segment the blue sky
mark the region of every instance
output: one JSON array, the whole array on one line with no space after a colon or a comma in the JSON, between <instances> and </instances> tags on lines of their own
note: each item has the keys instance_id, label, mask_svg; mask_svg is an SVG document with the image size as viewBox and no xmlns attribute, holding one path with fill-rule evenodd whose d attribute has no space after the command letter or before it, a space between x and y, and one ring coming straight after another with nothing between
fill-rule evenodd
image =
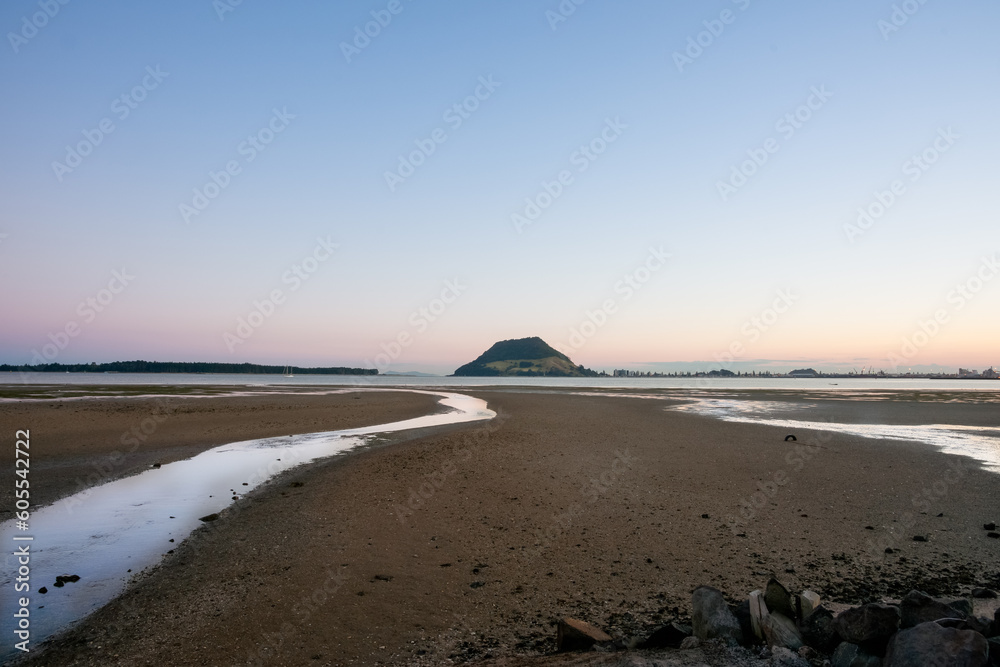
<instances>
[{"instance_id":1,"label":"blue sky","mask_svg":"<svg viewBox=\"0 0 1000 667\"><path fill-rule=\"evenodd\" d=\"M449 372L500 339L538 335L589 367L610 368L657 362L773 363L841 368L982 367L1000 362L994 340L1000 326L996 178L1000 6L994 2L686 3L381 1L282 5L262 2L98 3L11 1L0 7L0 78L4 83L0 193L0 303L5 314L0 356L7 363L131 359L244 361ZM859 208L879 214L859 221Z\"/></svg>"}]
</instances>

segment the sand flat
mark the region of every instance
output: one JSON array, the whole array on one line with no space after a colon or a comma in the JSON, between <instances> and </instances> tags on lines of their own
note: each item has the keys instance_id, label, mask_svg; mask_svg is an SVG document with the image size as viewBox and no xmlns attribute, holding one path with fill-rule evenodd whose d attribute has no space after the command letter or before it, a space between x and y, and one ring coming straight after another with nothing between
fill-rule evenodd
<instances>
[{"instance_id":1,"label":"sand flat","mask_svg":"<svg viewBox=\"0 0 1000 667\"><path fill-rule=\"evenodd\" d=\"M543 654L554 650L554 621L565 614L586 619L616 635L631 635L689 613L689 592L700 583L714 584L735 600L776 574L791 588L810 588L828 599L849 602L901 595L916 585L935 594L959 593L973 585L1000 586L1000 541L986 538L981 523L994 519L1000 496L1000 476L981 470L975 462L912 443L800 432L798 444L783 441L787 431L665 410L663 401L566 393L474 390L499 414L492 422L451 428L410 441L391 442L294 471L249 496L234 512L189 539L118 599L58 640L31 665L158 665L167 654L172 664L430 664L501 656ZM763 484L767 502L753 506ZM929 542L912 542L914 534L928 535Z\"/></svg>"}]
</instances>

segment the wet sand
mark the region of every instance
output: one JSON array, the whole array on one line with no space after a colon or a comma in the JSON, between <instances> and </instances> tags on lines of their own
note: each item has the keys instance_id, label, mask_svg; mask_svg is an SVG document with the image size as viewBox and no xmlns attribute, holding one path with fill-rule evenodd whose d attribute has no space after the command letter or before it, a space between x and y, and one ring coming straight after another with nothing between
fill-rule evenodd
<instances>
[{"instance_id":1,"label":"wet sand","mask_svg":"<svg viewBox=\"0 0 1000 667\"><path fill-rule=\"evenodd\" d=\"M240 397L195 396L182 394L150 398L113 398L0 402L0 434L13 444L15 430L28 429L31 435L31 501L35 508L97 484L145 470L158 461L162 464L190 457L218 445L250 439L360 427L417 417L437 411L435 397L405 392L356 392L318 396L287 393ZM0 521L12 518L13 484L0 486ZM4 447L0 458L4 471L13 469L14 446ZM218 389L197 388L194 393Z\"/></svg>"},{"instance_id":2,"label":"wet sand","mask_svg":"<svg viewBox=\"0 0 1000 667\"><path fill-rule=\"evenodd\" d=\"M690 592L699 584L713 584L735 601L775 574L792 589L810 588L826 598L851 603L901 595L915 586L934 594L963 594L976 584L1000 588L1000 540L987 538L981 524L998 519L1000 476L980 470L977 463L913 443L873 440L838 434L797 432L798 442L784 442L785 430L667 411L663 401L557 393L473 390L500 415L492 422L451 428L403 442L401 438L297 470L256 491L217 521L199 530L118 599L57 640L29 665L160 665L221 665L244 664L311 665L441 664L495 657L540 655L554 651L554 621L567 615L591 621L616 636L640 635L660 622L688 616ZM932 416L927 405L900 403L906 419ZM825 406L809 418L839 420L835 407Z\"/></svg>"}]
</instances>

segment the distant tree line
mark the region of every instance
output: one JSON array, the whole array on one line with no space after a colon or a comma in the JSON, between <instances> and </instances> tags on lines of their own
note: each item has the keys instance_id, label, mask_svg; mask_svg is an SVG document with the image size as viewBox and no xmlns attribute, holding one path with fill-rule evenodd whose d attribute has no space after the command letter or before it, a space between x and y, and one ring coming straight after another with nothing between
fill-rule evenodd
<instances>
[{"instance_id":1,"label":"distant tree line","mask_svg":"<svg viewBox=\"0 0 1000 667\"><path fill-rule=\"evenodd\" d=\"M161 362L137 360L106 363L74 364L64 364L56 363L18 366L6 364L0 365L0 372L87 372L100 373L104 372L131 373L202 373L225 374L283 374L287 367L273 365L200 362ZM320 367L312 368L290 367L291 374L299 375L378 375L378 369L349 368L345 367Z\"/></svg>"}]
</instances>

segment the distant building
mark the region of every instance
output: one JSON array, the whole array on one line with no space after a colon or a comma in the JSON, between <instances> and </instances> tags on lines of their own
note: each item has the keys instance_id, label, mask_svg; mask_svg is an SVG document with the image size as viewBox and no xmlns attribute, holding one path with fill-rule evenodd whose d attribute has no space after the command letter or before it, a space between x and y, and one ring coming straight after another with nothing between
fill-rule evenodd
<instances>
[{"instance_id":1,"label":"distant building","mask_svg":"<svg viewBox=\"0 0 1000 667\"><path fill-rule=\"evenodd\" d=\"M983 378L996 379L1000 378L1000 374L992 366L981 374Z\"/></svg>"},{"instance_id":2,"label":"distant building","mask_svg":"<svg viewBox=\"0 0 1000 667\"><path fill-rule=\"evenodd\" d=\"M974 370L959 368L959 377L981 377L978 371Z\"/></svg>"}]
</instances>

